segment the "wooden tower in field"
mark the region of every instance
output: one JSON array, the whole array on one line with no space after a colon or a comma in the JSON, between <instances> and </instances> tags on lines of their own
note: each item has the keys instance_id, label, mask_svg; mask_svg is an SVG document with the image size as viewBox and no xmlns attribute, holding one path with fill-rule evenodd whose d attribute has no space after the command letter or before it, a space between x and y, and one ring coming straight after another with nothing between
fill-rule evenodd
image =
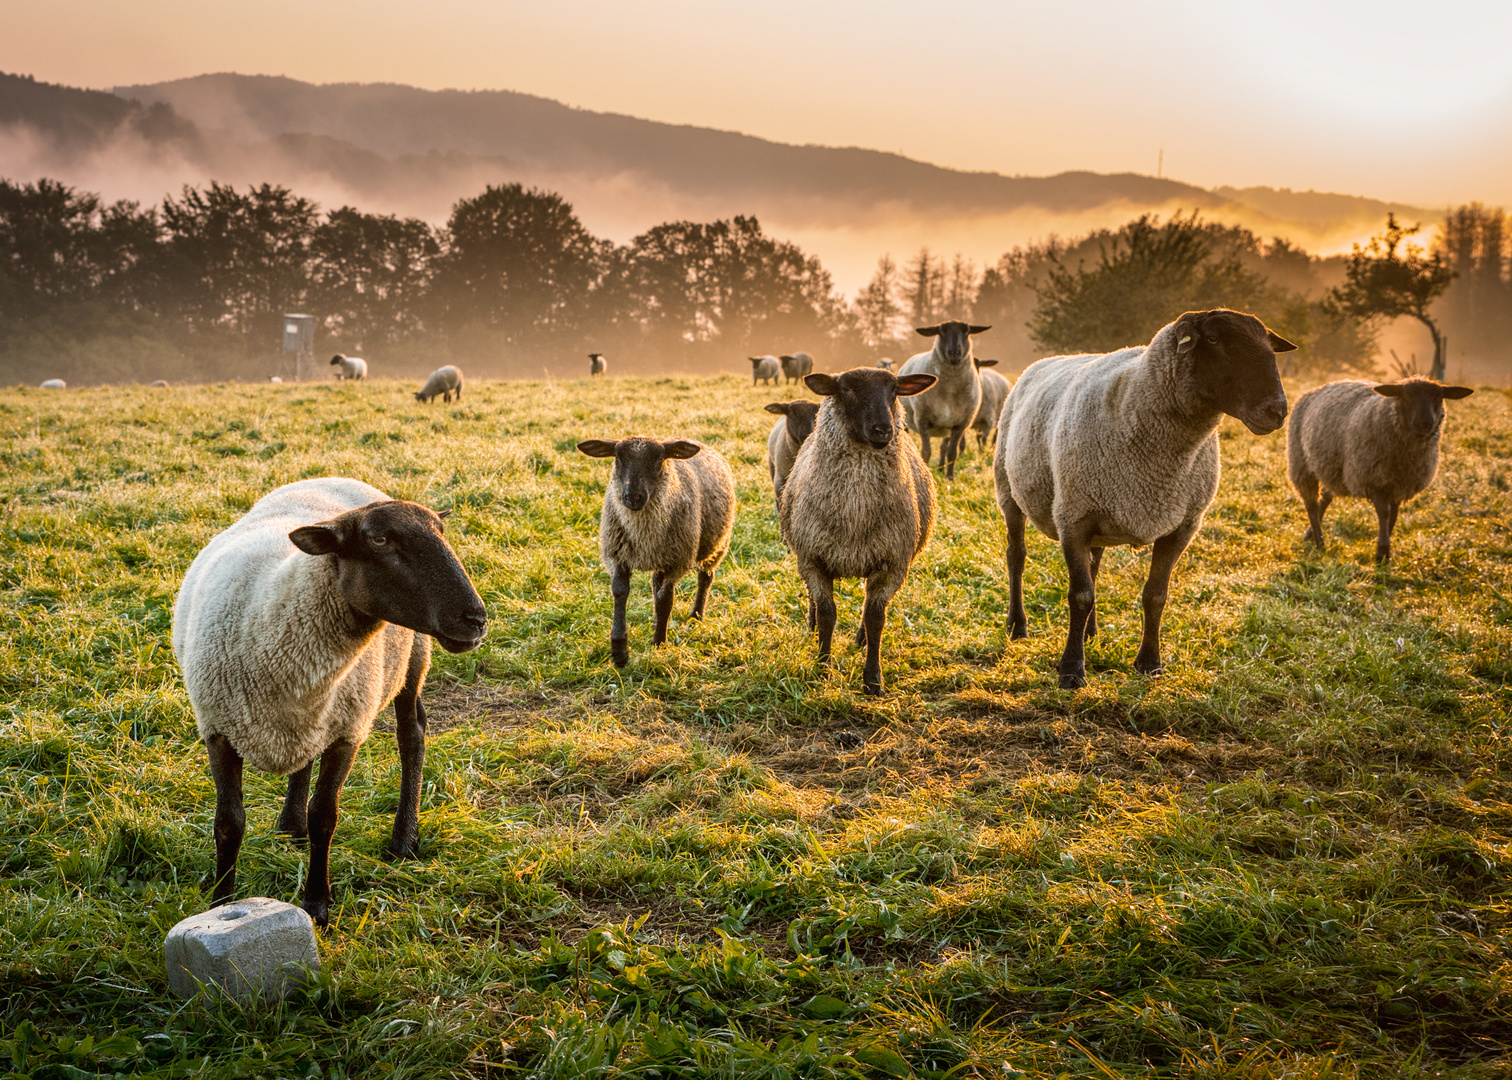
<instances>
[{"instance_id":1,"label":"wooden tower in field","mask_svg":"<svg viewBox=\"0 0 1512 1080\"><path fill-rule=\"evenodd\" d=\"M282 350L284 354L293 354L293 378L298 381L316 377L314 350L315 317L307 314L285 314L283 318ZM281 363L279 375L283 375L285 363Z\"/></svg>"}]
</instances>

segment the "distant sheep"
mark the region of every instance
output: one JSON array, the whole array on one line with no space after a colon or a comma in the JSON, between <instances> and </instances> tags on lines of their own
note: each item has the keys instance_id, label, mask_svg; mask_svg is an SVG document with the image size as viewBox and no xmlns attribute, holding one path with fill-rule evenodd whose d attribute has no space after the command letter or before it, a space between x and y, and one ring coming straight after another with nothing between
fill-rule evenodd
<instances>
[{"instance_id":1,"label":"distant sheep","mask_svg":"<svg viewBox=\"0 0 1512 1080\"><path fill-rule=\"evenodd\" d=\"M274 375L275 376L270 376L268 380L270 384L281 384L283 381L280 376Z\"/></svg>"},{"instance_id":2,"label":"distant sheep","mask_svg":"<svg viewBox=\"0 0 1512 1080\"><path fill-rule=\"evenodd\" d=\"M690 570L697 570L697 591L690 616L701 620L714 574L730 547L736 502L733 476L725 459L715 450L684 439L665 442L639 437L619 440L586 440L577 448L589 457L614 459L605 492L600 524L600 546L603 563L610 574L614 609L610 643L612 662L620 668L629 663L628 636L625 613L632 571L651 571L655 613L654 645L665 643L676 585Z\"/></svg>"},{"instance_id":3,"label":"distant sheep","mask_svg":"<svg viewBox=\"0 0 1512 1080\"><path fill-rule=\"evenodd\" d=\"M590 376L600 376L605 374L607 369L607 361L603 354L595 352L587 354L590 361Z\"/></svg>"},{"instance_id":4,"label":"distant sheep","mask_svg":"<svg viewBox=\"0 0 1512 1080\"><path fill-rule=\"evenodd\" d=\"M169 383L165 380L159 379L153 381L150 385L155 388L164 387L168 387Z\"/></svg>"},{"instance_id":5,"label":"distant sheep","mask_svg":"<svg viewBox=\"0 0 1512 1080\"><path fill-rule=\"evenodd\" d=\"M921 456L928 462L931 453L930 436L943 435L939 463L948 480L953 480L954 466L966 429L974 423L981 402L982 388L972 352L971 336L989 330L991 326L977 326L958 321L948 321L937 325L917 328L917 334L935 338L931 351L912 356L900 369L900 375L923 373L934 375L937 381L929 391L904 402L905 417L909 428L921 436Z\"/></svg>"},{"instance_id":6,"label":"distant sheep","mask_svg":"<svg viewBox=\"0 0 1512 1080\"><path fill-rule=\"evenodd\" d=\"M797 352L792 354L785 354L779 357L785 382L798 382L813 371L813 359L809 354L802 352Z\"/></svg>"},{"instance_id":7,"label":"distant sheep","mask_svg":"<svg viewBox=\"0 0 1512 1080\"><path fill-rule=\"evenodd\" d=\"M394 700L402 772L398 807L388 851L395 857L414 857L418 847L417 813L424 753L425 710L419 698L430 660L430 636L454 653L473 649L482 639L486 622L483 604L442 533L441 516L418 504L388 499L384 493L352 478L319 478L284 485L260 499L246 515L212 539L190 564L175 604L171 637L216 786L214 905L234 897L236 861L246 827L241 795L243 764L291 777L279 829L312 842L303 906L318 925L326 925L331 896L328 863L340 788L379 711ZM308 800L313 760L321 761L316 795Z\"/></svg>"},{"instance_id":8,"label":"distant sheep","mask_svg":"<svg viewBox=\"0 0 1512 1080\"><path fill-rule=\"evenodd\" d=\"M759 381L763 386L776 382L779 377L779 359L771 354L760 357L749 357L752 364L753 386Z\"/></svg>"},{"instance_id":9,"label":"distant sheep","mask_svg":"<svg viewBox=\"0 0 1512 1080\"><path fill-rule=\"evenodd\" d=\"M336 380L362 381L367 378L368 371L366 361L358 357L348 357L337 353L330 362L330 366L337 366Z\"/></svg>"},{"instance_id":10,"label":"distant sheep","mask_svg":"<svg viewBox=\"0 0 1512 1080\"><path fill-rule=\"evenodd\" d=\"M805 400L797 400L792 402L767 404L766 411L780 415L769 434L768 441L769 468L776 499L780 505L783 488L801 447L813 431L820 404Z\"/></svg>"},{"instance_id":11,"label":"distant sheep","mask_svg":"<svg viewBox=\"0 0 1512 1080\"><path fill-rule=\"evenodd\" d=\"M1106 354L1054 357L1032 364L1011 388L1001 414L994 463L995 494L1007 526L1010 638L1027 635L1022 589L1025 554L1025 518L1060 545L1068 568L1070 614L1067 644L1059 663L1059 686L1071 689L1085 684L1084 643L1096 633L1095 581L1105 546L1154 544L1150 573L1143 592L1144 630L1134 670L1147 675L1161 672L1160 626L1174 564L1196 534L1219 483L1218 423L1224 413L1236 417L1255 435L1276 431L1288 410L1274 354L1296 348L1252 316L1225 309L1186 313L1157 332L1150 344Z\"/></svg>"},{"instance_id":12,"label":"distant sheep","mask_svg":"<svg viewBox=\"0 0 1512 1080\"><path fill-rule=\"evenodd\" d=\"M67 388L66 380L55 378L43 381L39 384L39 388L46 389L50 389L63 390Z\"/></svg>"},{"instance_id":13,"label":"distant sheep","mask_svg":"<svg viewBox=\"0 0 1512 1080\"><path fill-rule=\"evenodd\" d=\"M443 403L451 403L454 394L457 401L461 400L463 389L463 375L458 367L451 365L445 365L432 372L421 391L415 393L416 400L430 404L436 396L443 396Z\"/></svg>"},{"instance_id":14,"label":"distant sheep","mask_svg":"<svg viewBox=\"0 0 1512 1080\"><path fill-rule=\"evenodd\" d=\"M1007 378L989 369L999 362L995 360L975 360L982 383L982 399L973 425L979 449L985 449L990 438L995 442L999 417L1010 386Z\"/></svg>"},{"instance_id":15,"label":"distant sheep","mask_svg":"<svg viewBox=\"0 0 1512 1080\"><path fill-rule=\"evenodd\" d=\"M891 371L894 365L894 361L890 358L881 358L876 362L876 367L886 370Z\"/></svg>"},{"instance_id":16,"label":"distant sheep","mask_svg":"<svg viewBox=\"0 0 1512 1080\"><path fill-rule=\"evenodd\" d=\"M1305 393L1295 404L1287 435L1289 477L1307 509L1309 524L1303 538L1312 540L1320 550L1324 547L1322 518L1336 496L1369 498L1379 518L1375 560L1379 563L1390 559L1390 542L1401 504L1427 488L1436 475L1446 399L1462 399L1474 392L1469 387L1443 386L1417 375L1399 383L1381 384L1352 380L1334 382Z\"/></svg>"},{"instance_id":17,"label":"distant sheep","mask_svg":"<svg viewBox=\"0 0 1512 1080\"><path fill-rule=\"evenodd\" d=\"M794 553L809 596L809 627L818 631L820 664L828 664L836 618L833 588L835 578L864 578L866 591L862 622L855 639L867 649L862 685L866 694L881 694L880 646L888 602L905 581L910 565L930 537L936 496L928 467L902 432L898 398L920 394L936 383L933 374L894 375L874 368L856 368L837 375L811 374L805 381L809 388L823 397L812 436L805 441L789 474L779 506L781 536Z\"/></svg>"}]
</instances>

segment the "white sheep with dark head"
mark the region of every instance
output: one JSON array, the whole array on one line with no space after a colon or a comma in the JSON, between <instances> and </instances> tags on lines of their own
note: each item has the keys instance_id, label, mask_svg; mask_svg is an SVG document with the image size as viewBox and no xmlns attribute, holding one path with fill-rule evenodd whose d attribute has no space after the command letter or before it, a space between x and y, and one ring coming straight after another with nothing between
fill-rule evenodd
<instances>
[{"instance_id":1,"label":"white sheep with dark head","mask_svg":"<svg viewBox=\"0 0 1512 1080\"><path fill-rule=\"evenodd\" d=\"M935 376L937 382L926 392L904 401L904 410L907 426L921 436L921 455L927 463L931 453L931 435L943 436L939 463L948 481L953 479L955 462L966 430L976 419L982 396L981 381L973 356L971 337L989 330L990 326L978 326L959 321L947 321L937 325L917 328L918 335L934 338L932 350L912 356L899 370L900 375L923 373Z\"/></svg>"},{"instance_id":2,"label":"white sheep with dark head","mask_svg":"<svg viewBox=\"0 0 1512 1080\"><path fill-rule=\"evenodd\" d=\"M342 354L336 354L332 359L329 366L334 366L338 368L335 376L338 381L362 381L366 379L368 374L368 366L364 359L357 357L349 357Z\"/></svg>"}]
</instances>

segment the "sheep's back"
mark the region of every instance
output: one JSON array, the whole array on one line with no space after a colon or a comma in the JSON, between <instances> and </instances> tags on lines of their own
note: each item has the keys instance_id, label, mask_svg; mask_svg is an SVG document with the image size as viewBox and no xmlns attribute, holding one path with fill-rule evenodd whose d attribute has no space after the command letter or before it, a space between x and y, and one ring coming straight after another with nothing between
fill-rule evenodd
<instances>
[{"instance_id":1,"label":"sheep's back","mask_svg":"<svg viewBox=\"0 0 1512 1080\"><path fill-rule=\"evenodd\" d=\"M1428 487L1437 471L1438 437L1425 440L1411 436L1399 422L1397 402L1375 393L1373 382L1341 379L1303 394L1292 409L1287 436L1289 472L1295 485L1304 473L1311 475L1335 495L1404 501Z\"/></svg>"},{"instance_id":2,"label":"sheep's back","mask_svg":"<svg viewBox=\"0 0 1512 1080\"><path fill-rule=\"evenodd\" d=\"M982 389L982 398L973 426L984 431L996 426L1010 385L1006 377L989 368L978 371Z\"/></svg>"},{"instance_id":3,"label":"sheep's back","mask_svg":"<svg viewBox=\"0 0 1512 1080\"><path fill-rule=\"evenodd\" d=\"M904 365L898 375L921 373L934 374L938 381L923 393L902 398L907 426L914 431L941 434L958 427L970 426L975 420L982 398L982 384L970 356L954 367L940 362L931 351L914 355Z\"/></svg>"},{"instance_id":4,"label":"sheep's back","mask_svg":"<svg viewBox=\"0 0 1512 1080\"><path fill-rule=\"evenodd\" d=\"M429 377L421 392L421 396L428 397L434 397L458 389L461 384L461 373L455 366L447 365L434 371Z\"/></svg>"}]
</instances>

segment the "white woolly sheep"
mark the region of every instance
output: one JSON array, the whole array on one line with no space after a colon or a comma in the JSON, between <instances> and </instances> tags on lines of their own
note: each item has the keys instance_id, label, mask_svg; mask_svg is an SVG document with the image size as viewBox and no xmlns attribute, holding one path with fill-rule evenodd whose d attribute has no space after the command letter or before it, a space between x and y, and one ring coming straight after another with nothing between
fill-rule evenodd
<instances>
[{"instance_id":1,"label":"white woolly sheep","mask_svg":"<svg viewBox=\"0 0 1512 1080\"><path fill-rule=\"evenodd\" d=\"M590 361L590 376L596 376L605 375L607 368L607 361L604 354L594 352L587 354Z\"/></svg>"},{"instance_id":2,"label":"white woolly sheep","mask_svg":"<svg viewBox=\"0 0 1512 1080\"><path fill-rule=\"evenodd\" d=\"M1144 633L1134 667L1142 675L1161 672L1160 626L1174 564L1196 534L1220 480L1217 426L1223 413L1236 417L1255 435L1279 429L1288 410L1274 355L1295 348L1252 316L1225 309L1186 313L1157 332L1149 345L1103 354L1054 357L1033 363L1011 388L1001 414L994 463L995 494L1007 526L1010 638L1028 634L1022 594L1026 516L1044 534L1059 541L1069 572L1067 644L1059 663L1059 686L1071 689L1085 684L1084 643L1096 633L1095 582L1104 547L1154 545L1149 576L1143 591Z\"/></svg>"},{"instance_id":3,"label":"white woolly sheep","mask_svg":"<svg viewBox=\"0 0 1512 1080\"><path fill-rule=\"evenodd\" d=\"M797 400L791 402L767 404L766 411L780 415L769 434L768 441L769 470L774 487L776 500L780 503L783 489L801 446L813 432L819 404L811 401Z\"/></svg>"},{"instance_id":4,"label":"white woolly sheep","mask_svg":"<svg viewBox=\"0 0 1512 1080\"><path fill-rule=\"evenodd\" d=\"M814 363L813 359L809 354L801 352L779 356L784 382L798 382L812 372Z\"/></svg>"},{"instance_id":5,"label":"white woolly sheep","mask_svg":"<svg viewBox=\"0 0 1512 1080\"><path fill-rule=\"evenodd\" d=\"M1362 497L1372 501L1379 521L1375 561L1390 559L1390 542L1401 504L1427 488L1436 474L1446 399L1461 399L1474 392L1468 387L1444 386L1423 377L1412 377L1398 384L1376 384L1357 380L1337 381L1307 392L1297 401L1289 423L1287 441L1289 478L1307 508L1309 524L1303 539L1311 539L1321 551L1324 546L1322 520L1334 497Z\"/></svg>"},{"instance_id":6,"label":"white woolly sheep","mask_svg":"<svg viewBox=\"0 0 1512 1080\"><path fill-rule=\"evenodd\" d=\"M898 398L921 394L936 382L932 374L897 376L875 368L855 368L837 375L811 374L805 381L809 388L823 397L813 433L800 449L779 501L781 537L794 553L809 596L809 627L818 631L820 664L829 662L836 617L833 589L834 579L857 577L865 580L865 603L856 642L867 647L862 686L867 694L881 694L880 645L888 602L905 581L911 563L928 540L934 516L935 492L928 466L902 432Z\"/></svg>"},{"instance_id":7,"label":"white woolly sheep","mask_svg":"<svg viewBox=\"0 0 1512 1080\"><path fill-rule=\"evenodd\" d=\"M233 898L237 857L245 830L242 791L242 764L291 777L278 829L312 841L303 907L320 926L326 923L331 897L328 864L340 788L380 709L394 700L402 773L399 803L388 851L397 858L413 857L419 848L417 811L424 753L425 711L419 698L430 659L430 634L453 653L472 649L483 639L485 608L443 535L440 516L414 503L390 500L380 491L354 479L320 478L284 485L265 496L195 556L174 604L172 639L216 787L214 905ZM321 761L316 793L307 803L314 758Z\"/></svg>"},{"instance_id":8,"label":"white woolly sheep","mask_svg":"<svg viewBox=\"0 0 1512 1080\"><path fill-rule=\"evenodd\" d=\"M445 365L432 372L421 391L415 393L416 400L429 404L437 396L443 396L443 403L450 403L455 395L457 401L461 400L463 389L463 374L455 365Z\"/></svg>"},{"instance_id":9,"label":"white woolly sheep","mask_svg":"<svg viewBox=\"0 0 1512 1080\"><path fill-rule=\"evenodd\" d=\"M336 354L330 362L330 366L337 366L338 370L335 375L338 381L346 380L361 381L367 378L368 371L366 361L358 357L348 357L342 354Z\"/></svg>"},{"instance_id":10,"label":"white woolly sheep","mask_svg":"<svg viewBox=\"0 0 1512 1080\"><path fill-rule=\"evenodd\" d=\"M155 388L169 387L169 383L165 380L159 379L153 381L150 385Z\"/></svg>"},{"instance_id":11,"label":"white woolly sheep","mask_svg":"<svg viewBox=\"0 0 1512 1080\"><path fill-rule=\"evenodd\" d=\"M900 375L926 373L936 376L937 381L929 391L904 402L905 417L909 428L921 435L921 454L925 461L930 460L930 435L943 435L939 461L947 480L953 480L954 466L966 429L972 425L980 406L982 387L972 353L971 336L987 331L991 326L975 326L956 320L917 329L916 333L936 339L931 350L911 357L900 369Z\"/></svg>"},{"instance_id":12,"label":"white woolly sheep","mask_svg":"<svg viewBox=\"0 0 1512 1080\"><path fill-rule=\"evenodd\" d=\"M752 364L753 386L759 381L762 385L776 382L780 376L779 360L774 354L758 357L748 357Z\"/></svg>"},{"instance_id":13,"label":"white woolly sheep","mask_svg":"<svg viewBox=\"0 0 1512 1080\"><path fill-rule=\"evenodd\" d=\"M273 375L268 378L269 383L275 385L283 383L281 376Z\"/></svg>"},{"instance_id":14,"label":"white woolly sheep","mask_svg":"<svg viewBox=\"0 0 1512 1080\"><path fill-rule=\"evenodd\" d=\"M697 590L690 617L701 620L714 574L730 547L736 501L733 475L725 459L715 450L687 440L663 441L637 437L618 440L586 440L577 449L593 458L614 458L601 512L600 543L602 562L610 574L614 609L611 637L611 658L616 667L626 666L629 658L625 609L633 570L652 571L655 618L654 645L664 644L677 582L691 570L697 570Z\"/></svg>"},{"instance_id":15,"label":"white woolly sheep","mask_svg":"<svg viewBox=\"0 0 1512 1080\"><path fill-rule=\"evenodd\" d=\"M46 389L53 389L62 390L67 388L66 380L54 378L43 381L39 384L39 388Z\"/></svg>"},{"instance_id":16,"label":"white woolly sheep","mask_svg":"<svg viewBox=\"0 0 1512 1080\"><path fill-rule=\"evenodd\" d=\"M982 399L973 425L979 449L985 449L990 438L995 442L999 417L1010 387L1009 381L1002 375L989 369L999 362L995 360L975 360L981 380L982 390Z\"/></svg>"}]
</instances>

